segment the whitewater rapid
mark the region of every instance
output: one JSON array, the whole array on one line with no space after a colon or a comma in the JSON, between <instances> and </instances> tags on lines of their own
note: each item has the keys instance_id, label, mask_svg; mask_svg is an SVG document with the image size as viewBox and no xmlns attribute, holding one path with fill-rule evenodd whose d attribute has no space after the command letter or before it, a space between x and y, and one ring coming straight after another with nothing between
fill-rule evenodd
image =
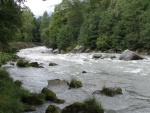
<instances>
[{"instance_id":1,"label":"whitewater rapid","mask_svg":"<svg viewBox=\"0 0 150 113\"><path fill-rule=\"evenodd\" d=\"M31 67L27 68L19 68L15 66L6 65L7 69L11 75L15 80L21 80L23 83L23 87L30 90L32 92L40 92L43 87L47 87L48 83L47 81L50 80L57 79L70 81L73 77L83 82L83 87L79 89L70 89L72 90L64 89L60 90L54 89L58 97L67 101L63 104L54 104L61 108L62 108L74 102L78 101L82 101L91 96L95 90L100 90L103 86L112 87L117 86L123 88L123 94L112 97L108 97L104 95L94 95L104 108L106 113L150 113L150 58L147 56L143 56L148 59L136 61L121 61L117 59L121 54L113 54L117 56L117 58L113 60L109 59L100 59L96 60L92 59L93 53L87 53L75 54L71 53L65 54L52 54L52 50L42 46L43 47L37 47L19 50L21 51L17 53L18 56L26 59L31 62L37 62L45 68L35 68ZM37 106L37 111L31 113L45 113L45 110L49 104L53 104L54 103L48 102L42 106ZM50 61L59 65L56 66L49 66ZM82 73L82 71L86 71L88 73Z\"/></svg>"}]
</instances>

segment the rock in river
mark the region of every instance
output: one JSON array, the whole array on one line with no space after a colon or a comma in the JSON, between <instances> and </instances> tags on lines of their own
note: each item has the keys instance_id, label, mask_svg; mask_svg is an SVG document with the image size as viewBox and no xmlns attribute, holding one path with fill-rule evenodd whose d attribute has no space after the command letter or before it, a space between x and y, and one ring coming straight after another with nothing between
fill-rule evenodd
<instances>
[{"instance_id":1,"label":"rock in river","mask_svg":"<svg viewBox=\"0 0 150 113\"><path fill-rule=\"evenodd\" d=\"M135 52L131 51L127 49L127 50L124 51L121 55L119 59L122 60L140 60L145 59L139 55Z\"/></svg>"}]
</instances>

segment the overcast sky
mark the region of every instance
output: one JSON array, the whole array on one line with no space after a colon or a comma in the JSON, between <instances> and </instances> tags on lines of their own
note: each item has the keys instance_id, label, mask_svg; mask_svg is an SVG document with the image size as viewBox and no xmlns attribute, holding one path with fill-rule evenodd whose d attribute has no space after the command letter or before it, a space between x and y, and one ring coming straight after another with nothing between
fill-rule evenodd
<instances>
[{"instance_id":1,"label":"overcast sky","mask_svg":"<svg viewBox=\"0 0 150 113\"><path fill-rule=\"evenodd\" d=\"M42 16L45 10L46 11L49 13L52 13L54 10L55 5L61 3L62 0L45 0L47 1L39 0L27 0L27 2L25 2L25 5L29 7L35 16Z\"/></svg>"}]
</instances>

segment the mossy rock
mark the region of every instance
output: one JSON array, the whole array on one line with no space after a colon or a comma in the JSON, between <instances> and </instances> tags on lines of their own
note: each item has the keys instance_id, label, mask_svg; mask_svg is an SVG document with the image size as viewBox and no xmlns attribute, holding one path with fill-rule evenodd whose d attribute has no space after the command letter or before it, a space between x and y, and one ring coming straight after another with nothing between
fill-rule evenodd
<instances>
[{"instance_id":1,"label":"mossy rock","mask_svg":"<svg viewBox=\"0 0 150 113\"><path fill-rule=\"evenodd\" d=\"M69 85L70 88L78 88L82 87L82 82L75 79L72 79Z\"/></svg>"},{"instance_id":2,"label":"mossy rock","mask_svg":"<svg viewBox=\"0 0 150 113\"><path fill-rule=\"evenodd\" d=\"M47 108L45 113L60 113L60 108L53 105L49 105L48 108Z\"/></svg>"},{"instance_id":3,"label":"mossy rock","mask_svg":"<svg viewBox=\"0 0 150 113\"><path fill-rule=\"evenodd\" d=\"M33 62L29 64L31 65L29 66L39 68L39 64L37 62Z\"/></svg>"},{"instance_id":4,"label":"mossy rock","mask_svg":"<svg viewBox=\"0 0 150 113\"><path fill-rule=\"evenodd\" d=\"M30 93L21 97L21 102L26 103L30 105L40 105L44 103L45 101L45 95L41 93L42 94Z\"/></svg>"},{"instance_id":5,"label":"mossy rock","mask_svg":"<svg viewBox=\"0 0 150 113\"><path fill-rule=\"evenodd\" d=\"M61 113L79 113L83 111L85 107L84 103L78 102L76 102L72 104L68 106L67 106L64 108L63 108Z\"/></svg>"},{"instance_id":6,"label":"mossy rock","mask_svg":"<svg viewBox=\"0 0 150 113\"><path fill-rule=\"evenodd\" d=\"M23 107L23 111L25 112L29 112L36 111L36 108L33 106L27 105L29 104L24 104Z\"/></svg>"},{"instance_id":7,"label":"mossy rock","mask_svg":"<svg viewBox=\"0 0 150 113\"><path fill-rule=\"evenodd\" d=\"M21 59L17 62L17 66L20 67L29 67L30 66L29 62L22 59Z\"/></svg>"},{"instance_id":8,"label":"mossy rock","mask_svg":"<svg viewBox=\"0 0 150 113\"><path fill-rule=\"evenodd\" d=\"M101 91L99 92L102 94L104 94L108 96L113 96L118 94L122 94L122 89L119 87L111 88L113 87L103 87Z\"/></svg>"},{"instance_id":9,"label":"mossy rock","mask_svg":"<svg viewBox=\"0 0 150 113\"><path fill-rule=\"evenodd\" d=\"M45 88L42 89L42 93L44 93L46 97L45 98L46 101L53 101L57 100L56 94L52 91L45 87Z\"/></svg>"},{"instance_id":10,"label":"mossy rock","mask_svg":"<svg viewBox=\"0 0 150 113\"><path fill-rule=\"evenodd\" d=\"M96 98L91 98L87 100L85 100L85 101L81 103L82 102L76 102L70 105L65 107L66 108L63 108L61 113L104 113L103 106L102 108L101 104L98 103L95 99Z\"/></svg>"},{"instance_id":11,"label":"mossy rock","mask_svg":"<svg viewBox=\"0 0 150 113\"><path fill-rule=\"evenodd\" d=\"M56 103L61 104L65 103L65 100L61 99L57 99L52 102Z\"/></svg>"}]
</instances>

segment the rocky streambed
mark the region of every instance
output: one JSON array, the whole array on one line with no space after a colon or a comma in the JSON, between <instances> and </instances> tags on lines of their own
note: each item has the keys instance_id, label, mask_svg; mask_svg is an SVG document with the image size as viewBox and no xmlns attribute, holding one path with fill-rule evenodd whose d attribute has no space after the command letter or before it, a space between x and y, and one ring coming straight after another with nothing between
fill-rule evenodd
<instances>
[{"instance_id":1,"label":"rocky streambed","mask_svg":"<svg viewBox=\"0 0 150 113\"><path fill-rule=\"evenodd\" d=\"M47 49L46 47L35 47L33 48L23 49L18 52L17 55L31 62L37 62L45 68L37 68L33 67L25 68L18 68L20 67L10 65L9 63L5 66L15 80L21 80L23 83L23 87L27 88L32 92L40 92L43 87L47 87L52 90L56 93L57 97L65 100L65 104L58 104L50 102L46 102L43 106L37 106L36 111L31 113L45 113L46 108L51 104L62 108L75 102L81 102L87 98L93 96L100 102L105 110L105 113L149 113L150 111L150 57L144 56L147 59L139 60L135 60L129 61L119 60L120 54L107 54L101 53L103 56L110 55L114 57L108 57L97 59L93 59L93 55L96 53L86 53L74 54L70 53L66 54L52 54L51 49ZM97 94L91 95L94 91L102 89L103 86L108 87L121 87L123 95L116 95L112 97L106 96L102 94ZM83 87L76 89L69 89L67 85L63 83L52 83L52 80L57 79L70 81L73 77L82 82ZM48 66L51 62L59 65L52 66Z\"/></svg>"}]
</instances>

